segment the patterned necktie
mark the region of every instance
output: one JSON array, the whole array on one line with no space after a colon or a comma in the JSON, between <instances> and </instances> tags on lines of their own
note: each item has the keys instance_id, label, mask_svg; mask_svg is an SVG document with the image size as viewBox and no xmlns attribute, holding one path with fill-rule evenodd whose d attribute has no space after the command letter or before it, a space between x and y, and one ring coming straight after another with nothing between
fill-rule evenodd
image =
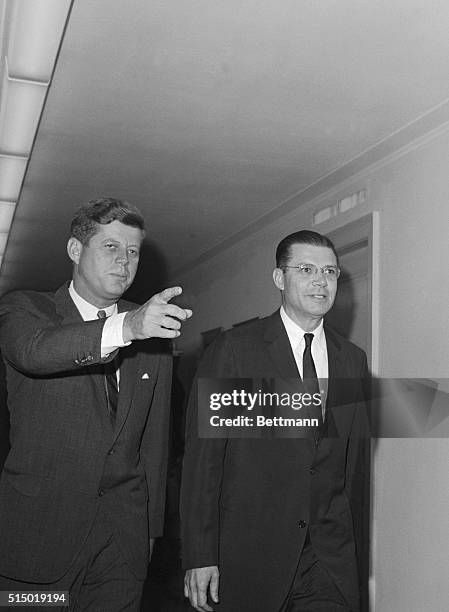
<instances>
[{"instance_id":1,"label":"patterned necktie","mask_svg":"<svg viewBox=\"0 0 449 612\"><path fill-rule=\"evenodd\" d=\"M307 393L308 393L312 396L315 394L320 394L319 384L315 366L312 355L311 348L312 341L315 335L311 333L304 333L305 347L303 355L303 383ZM309 408L310 417L318 419L320 428L323 423L322 414L322 405L316 405L313 401Z\"/></svg>"},{"instance_id":2,"label":"patterned necktie","mask_svg":"<svg viewBox=\"0 0 449 612\"><path fill-rule=\"evenodd\" d=\"M107 399L109 415L113 428L115 425L118 401L118 387L116 371L116 364L114 359L110 362L106 363L102 366L104 377L106 397ZM97 317L101 319L106 318L106 313L103 309L97 312Z\"/></svg>"}]
</instances>

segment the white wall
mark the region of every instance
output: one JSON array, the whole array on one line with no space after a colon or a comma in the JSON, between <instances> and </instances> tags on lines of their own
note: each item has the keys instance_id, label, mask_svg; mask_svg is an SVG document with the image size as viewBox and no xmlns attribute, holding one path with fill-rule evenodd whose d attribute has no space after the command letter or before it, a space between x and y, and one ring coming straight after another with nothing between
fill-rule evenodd
<instances>
[{"instance_id":1,"label":"white wall","mask_svg":"<svg viewBox=\"0 0 449 612\"><path fill-rule=\"evenodd\" d=\"M448 377L449 349L449 130L427 138L340 185L273 223L185 274L176 280L185 288L185 302L193 305L194 317L186 328L178 346L188 352L198 347L201 332L217 326L229 327L234 323L259 315L270 314L278 305L279 299L271 280L275 246L283 236L298 229L311 227L312 212L360 188L367 188L368 198L363 205L316 227L317 231L327 233L371 211L379 211L379 292L377 305L379 313L379 357L377 371L383 377ZM430 439L398 440L387 439L375 441L373 488L373 609L377 612L443 612L449 608L449 443L447 439Z\"/></svg>"}]
</instances>

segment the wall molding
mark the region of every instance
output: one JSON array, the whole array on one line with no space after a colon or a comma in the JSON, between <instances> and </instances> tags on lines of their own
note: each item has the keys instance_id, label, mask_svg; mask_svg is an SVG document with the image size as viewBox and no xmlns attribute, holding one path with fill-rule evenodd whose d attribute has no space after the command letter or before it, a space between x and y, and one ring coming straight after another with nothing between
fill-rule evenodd
<instances>
[{"instance_id":1,"label":"wall molding","mask_svg":"<svg viewBox=\"0 0 449 612\"><path fill-rule=\"evenodd\" d=\"M244 240L253 234L261 231L280 218L295 212L298 208L310 206L315 202L320 201L334 193L340 192L346 185L355 180L360 180L379 169L424 146L449 130L449 98L369 148L339 167L329 172L301 191L290 196L270 211L245 226L206 251L188 264L173 271L173 277L178 277L225 251L239 242Z\"/></svg>"}]
</instances>

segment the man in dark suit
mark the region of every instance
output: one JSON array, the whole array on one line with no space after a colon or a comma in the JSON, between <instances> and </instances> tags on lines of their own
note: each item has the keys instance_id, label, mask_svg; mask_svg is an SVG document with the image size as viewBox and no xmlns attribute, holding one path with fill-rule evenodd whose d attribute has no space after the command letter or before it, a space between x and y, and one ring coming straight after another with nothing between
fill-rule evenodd
<instances>
[{"instance_id":1,"label":"man in dark suit","mask_svg":"<svg viewBox=\"0 0 449 612\"><path fill-rule=\"evenodd\" d=\"M207 350L201 362L190 400L187 426L181 506L185 592L193 606L200 611L246 612L353 611L359 609L359 592L353 526L350 504L351 488L358 464L359 441L367 432L363 404L364 383L367 378L367 360L363 351L323 324L323 318L334 303L340 271L334 246L326 237L311 231L299 231L284 238L278 246L273 280L282 297L282 308L269 317L238 326L222 334ZM276 379L280 382L295 378L303 392L319 390L322 402L316 415L318 427L310 430L310 436L294 439L291 432L265 434L245 439L225 435L219 439L198 437L198 410L208 410L210 406L198 405L198 379L212 377L224 379Z\"/></svg>"},{"instance_id":2,"label":"man in dark suit","mask_svg":"<svg viewBox=\"0 0 449 612\"><path fill-rule=\"evenodd\" d=\"M8 401L11 425L9 451L0 480L0 591L70 591L70 610L99 612L138 610L150 555L150 545L163 531L171 374L171 358L157 352L151 338L173 338L179 336L180 324L192 313L168 302L182 291L179 287L167 289L140 306L119 299L135 279L144 232L143 219L136 208L124 201L104 197L84 204L74 217L67 249L73 264L73 280L54 292L16 291L5 296L0 303L0 344L7 371Z\"/></svg>"}]
</instances>

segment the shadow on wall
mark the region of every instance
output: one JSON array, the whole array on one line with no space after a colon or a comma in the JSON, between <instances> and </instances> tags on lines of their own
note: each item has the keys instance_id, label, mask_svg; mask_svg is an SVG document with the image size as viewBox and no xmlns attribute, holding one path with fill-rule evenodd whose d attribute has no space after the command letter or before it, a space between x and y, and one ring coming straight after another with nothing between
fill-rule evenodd
<instances>
[{"instance_id":1,"label":"shadow on wall","mask_svg":"<svg viewBox=\"0 0 449 612\"><path fill-rule=\"evenodd\" d=\"M162 253L156 246L145 239L143 245L138 268L135 279L132 285L124 295L124 299L140 304L144 303L154 295L168 286L168 270L166 260ZM154 339L151 344L152 351L168 353L166 352L171 352L171 345L170 341L163 339Z\"/></svg>"},{"instance_id":2,"label":"shadow on wall","mask_svg":"<svg viewBox=\"0 0 449 612\"><path fill-rule=\"evenodd\" d=\"M341 275L338 284L338 289L336 298L333 306L331 310L326 316L326 322L345 338L350 339L353 331L356 305L355 302L355 293L352 280L348 272L342 266Z\"/></svg>"},{"instance_id":3,"label":"shadow on wall","mask_svg":"<svg viewBox=\"0 0 449 612\"><path fill-rule=\"evenodd\" d=\"M132 301L142 304L152 296L168 286L168 267L164 256L159 248L145 238L141 254L139 265L135 279L133 284L123 297Z\"/></svg>"}]
</instances>

